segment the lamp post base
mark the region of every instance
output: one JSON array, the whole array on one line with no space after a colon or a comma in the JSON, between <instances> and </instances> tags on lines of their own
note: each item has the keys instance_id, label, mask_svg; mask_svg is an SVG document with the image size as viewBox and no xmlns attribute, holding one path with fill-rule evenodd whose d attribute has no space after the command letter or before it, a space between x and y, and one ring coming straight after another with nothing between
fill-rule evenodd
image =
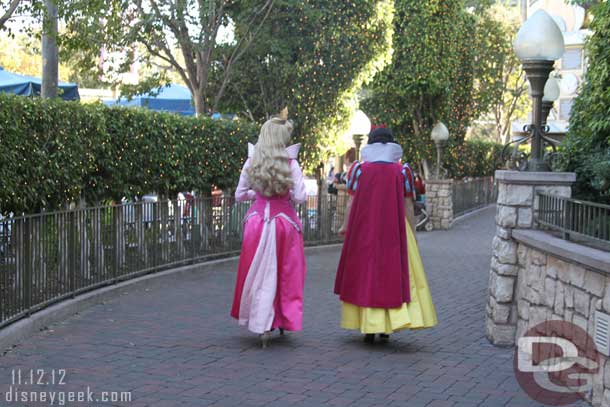
<instances>
[{"instance_id":1,"label":"lamp post base","mask_svg":"<svg viewBox=\"0 0 610 407\"><path fill-rule=\"evenodd\" d=\"M435 141L436 149L436 153L437 159L435 173L435 179L437 180L441 179L442 174L444 177L444 172L442 166L442 159L443 149L445 145L445 142L441 141Z\"/></svg>"},{"instance_id":2,"label":"lamp post base","mask_svg":"<svg viewBox=\"0 0 610 407\"><path fill-rule=\"evenodd\" d=\"M547 163L542 159L534 158L532 158L528 161L527 166L527 171L530 172L551 172L551 169Z\"/></svg>"},{"instance_id":3,"label":"lamp post base","mask_svg":"<svg viewBox=\"0 0 610 407\"><path fill-rule=\"evenodd\" d=\"M364 136L359 134L355 134L353 135L353 139L355 146L355 158L357 161L360 160L360 149L362 141L364 137Z\"/></svg>"}]
</instances>

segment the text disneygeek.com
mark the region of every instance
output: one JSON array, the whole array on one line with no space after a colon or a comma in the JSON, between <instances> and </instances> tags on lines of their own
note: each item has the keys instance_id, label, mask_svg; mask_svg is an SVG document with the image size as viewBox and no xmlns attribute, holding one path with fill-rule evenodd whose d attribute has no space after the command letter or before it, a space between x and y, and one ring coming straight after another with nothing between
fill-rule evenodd
<instances>
[{"instance_id":1,"label":"text disneygeek.com","mask_svg":"<svg viewBox=\"0 0 610 407\"><path fill-rule=\"evenodd\" d=\"M128 391L93 391L89 385L82 390L64 390L60 388L66 385L66 369L31 369L27 370L13 369L11 373L10 386L2 392L0 399L2 405L12 405L19 406L23 403L39 403L51 406L64 406L76 403L128 403L132 401L132 394Z\"/></svg>"}]
</instances>

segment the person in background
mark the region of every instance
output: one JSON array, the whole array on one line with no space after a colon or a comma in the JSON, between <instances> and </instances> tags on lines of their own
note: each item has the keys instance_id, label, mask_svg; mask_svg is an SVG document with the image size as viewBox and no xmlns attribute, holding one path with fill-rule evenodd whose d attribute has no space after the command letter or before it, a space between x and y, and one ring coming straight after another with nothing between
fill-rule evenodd
<instances>
[{"instance_id":1,"label":"person in background","mask_svg":"<svg viewBox=\"0 0 610 407\"><path fill-rule=\"evenodd\" d=\"M425 203L425 197L426 191L425 182L419 173L415 173L414 176L414 187L416 194L416 200Z\"/></svg>"},{"instance_id":2,"label":"person in background","mask_svg":"<svg viewBox=\"0 0 610 407\"><path fill-rule=\"evenodd\" d=\"M327 175L327 183L330 184L333 182L335 175L335 169L334 165L331 165L330 169Z\"/></svg>"},{"instance_id":3,"label":"person in background","mask_svg":"<svg viewBox=\"0 0 610 407\"><path fill-rule=\"evenodd\" d=\"M352 148L346 152L344 156L344 166L340 169L341 171L335 174L334 183L337 184L346 184L346 181L348 170L354 162L356 154L355 149L356 148Z\"/></svg>"},{"instance_id":4,"label":"person in background","mask_svg":"<svg viewBox=\"0 0 610 407\"><path fill-rule=\"evenodd\" d=\"M328 174L327 179L327 191L329 194L336 195L338 194L338 191L336 187L335 180L335 174L334 167L331 167L331 169Z\"/></svg>"}]
</instances>

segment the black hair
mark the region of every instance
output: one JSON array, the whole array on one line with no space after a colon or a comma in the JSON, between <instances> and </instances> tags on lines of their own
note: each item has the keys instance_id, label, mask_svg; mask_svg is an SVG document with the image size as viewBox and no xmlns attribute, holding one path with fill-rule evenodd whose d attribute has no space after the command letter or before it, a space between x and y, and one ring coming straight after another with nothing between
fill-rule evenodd
<instances>
[{"instance_id":1,"label":"black hair","mask_svg":"<svg viewBox=\"0 0 610 407\"><path fill-rule=\"evenodd\" d=\"M390 129L380 127L375 129L369 134L368 139L368 144L383 143L383 144L390 143L395 143L394 138L392 133Z\"/></svg>"}]
</instances>

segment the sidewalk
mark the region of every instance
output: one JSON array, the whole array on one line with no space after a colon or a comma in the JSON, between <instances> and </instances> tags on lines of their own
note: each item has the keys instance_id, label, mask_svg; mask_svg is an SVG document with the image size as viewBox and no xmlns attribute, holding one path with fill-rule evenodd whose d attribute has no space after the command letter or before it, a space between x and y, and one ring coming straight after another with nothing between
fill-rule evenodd
<instances>
[{"instance_id":1,"label":"sidewalk","mask_svg":"<svg viewBox=\"0 0 610 407\"><path fill-rule=\"evenodd\" d=\"M484 337L484 317L495 209L491 208L460 221L450 232L419 233L419 241L440 323L435 329L417 332L404 332L393 335L389 344L364 345L360 334L339 329L339 303L332 290L340 248L336 246L309 256L305 298L305 326L303 332L274 337L268 349L261 350L256 336L239 327L229 316L236 266L234 262L210 273L194 273L175 278L163 278L148 287L140 287L109 303L96 306L32 338L0 358L0 406L43 405L43 404L6 404L3 397L11 382L12 369L21 369L23 376L31 369L44 369L48 378L53 370L66 369L65 385L22 385L22 390L34 391L51 390L62 391L91 389L96 395L103 391L132 392L132 403L71 403L66 405L173 407L178 406L355 406L462 407L539 406L521 391L513 375L513 350L493 348Z\"/></svg>"}]
</instances>

